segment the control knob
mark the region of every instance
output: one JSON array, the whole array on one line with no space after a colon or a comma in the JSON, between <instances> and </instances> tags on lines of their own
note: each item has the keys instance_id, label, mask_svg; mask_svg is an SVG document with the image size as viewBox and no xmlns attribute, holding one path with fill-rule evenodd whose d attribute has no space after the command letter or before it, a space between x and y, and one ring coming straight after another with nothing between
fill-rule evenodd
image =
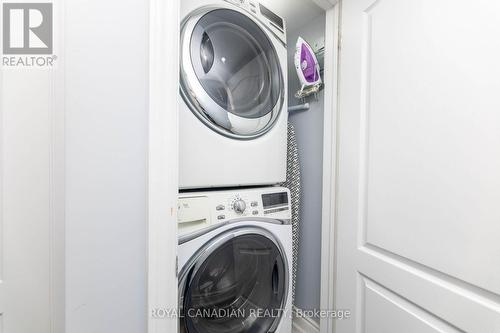
<instances>
[{"instance_id":1,"label":"control knob","mask_svg":"<svg viewBox=\"0 0 500 333\"><path fill-rule=\"evenodd\" d=\"M239 214L243 214L246 208L246 202L240 198L233 203L233 208L235 212Z\"/></svg>"}]
</instances>

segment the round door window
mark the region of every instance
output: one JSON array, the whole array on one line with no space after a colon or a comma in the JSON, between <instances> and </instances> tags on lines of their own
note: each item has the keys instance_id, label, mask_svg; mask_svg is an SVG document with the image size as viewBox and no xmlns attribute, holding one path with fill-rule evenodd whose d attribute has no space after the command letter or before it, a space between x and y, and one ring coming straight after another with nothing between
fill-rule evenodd
<instances>
[{"instance_id":1,"label":"round door window","mask_svg":"<svg viewBox=\"0 0 500 333\"><path fill-rule=\"evenodd\" d=\"M283 82L280 64L274 46L264 31L251 19L238 11L229 9L215 9L192 17L184 23L182 31L183 35L181 84L183 94L194 113L213 129L231 136L257 136L264 133L272 127L281 109Z\"/></svg>"},{"instance_id":2,"label":"round door window","mask_svg":"<svg viewBox=\"0 0 500 333\"><path fill-rule=\"evenodd\" d=\"M181 332L195 333L266 333L274 330L282 317L287 288L285 259L275 242L268 237L256 233L231 237L203 258L202 262L196 263L189 271L180 289L182 293L181 298L182 317L181 324Z\"/></svg>"}]
</instances>

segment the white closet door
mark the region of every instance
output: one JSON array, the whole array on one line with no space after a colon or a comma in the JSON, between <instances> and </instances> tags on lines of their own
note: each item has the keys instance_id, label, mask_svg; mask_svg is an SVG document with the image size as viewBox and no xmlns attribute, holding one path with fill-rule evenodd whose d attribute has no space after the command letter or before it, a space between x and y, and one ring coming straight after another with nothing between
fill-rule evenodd
<instances>
[{"instance_id":1,"label":"white closet door","mask_svg":"<svg viewBox=\"0 0 500 333\"><path fill-rule=\"evenodd\" d=\"M64 333L64 294L65 288L64 245L64 134L63 81L64 59L60 56L53 68L0 68L0 333ZM62 44L63 2L54 1L54 54L59 55Z\"/></svg>"},{"instance_id":2,"label":"white closet door","mask_svg":"<svg viewBox=\"0 0 500 333\"><path fill-rule=\"evenodd\" d=\"M352 309L353 319L336 322L337 333L367 332L371 333L476 332L481 333L500 332L500 97L500 2L488 0L345 0L342 6L342 32L338 168L338 222L336 307Z\"/></svg>"},{"instance_id":3,"label":"white closet door","mask_svg":"<svg viewBox=\"0 0 500 333\"><path fill-rule=\"evenodd\" d=\"M0 145L0 333L18 333L35 332L39 333L62 332L62 323L59 318L63 317L63 275L62 250L58 241L64 237L64 229L57 229L59 209L64 203L58 200L60 185L59 180L65 175L59 172L60 163L56 141L58 121L56 115L53 91L53 72L49 70L30 70L17 69L4 71L1 76Z\"/></svg>"}]
</instances>

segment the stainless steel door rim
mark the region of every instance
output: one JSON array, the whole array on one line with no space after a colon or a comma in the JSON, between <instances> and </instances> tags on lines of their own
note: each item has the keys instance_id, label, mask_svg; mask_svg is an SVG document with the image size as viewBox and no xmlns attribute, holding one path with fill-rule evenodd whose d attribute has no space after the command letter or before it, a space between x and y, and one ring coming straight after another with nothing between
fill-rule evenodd
<instances>
[{"instance_id":1,"label":"stainless steel door rim","mask_svg":"<svg viewBox=\"0 0 500 333\"><path fill-rule=\"evenodd\" d=\"M184 100L197 118L210 128L220 134L236 139L254 139L264 134L272 128L280 115L284 99L284 80L280 62L272 41L269 38L266 27L257 20L241 9L226 4L218 6L210 6L199 8L186 17L181 24L181 57L180 90Z\"/></svg>"},{"instance_id":2,"label":"stainless steel door rim","mask_svg":"<svg viewBox=\"0 0 500 333\"><path fill-rule=\"evenodd\" d=\"M280 308L283 309L287 301L289 284L289 270L287 257L279 240L271 233L263 228L246 226L248 227L241 227L229 230L214 238L198 251L189 261L181 271L179 278L179 308L182 312L185 300L184 298L186 291L206 261L225 245L235 239L241 238L245 236L252 236L261 237L276 247L281 262L283 266L282 271L283 275L278 278L282 281L282 296L280 300ZM267 322L266 332L272 332L276 330L281 320L281 315L273 319L272 323Z\"/></svg>"}]
</instances>

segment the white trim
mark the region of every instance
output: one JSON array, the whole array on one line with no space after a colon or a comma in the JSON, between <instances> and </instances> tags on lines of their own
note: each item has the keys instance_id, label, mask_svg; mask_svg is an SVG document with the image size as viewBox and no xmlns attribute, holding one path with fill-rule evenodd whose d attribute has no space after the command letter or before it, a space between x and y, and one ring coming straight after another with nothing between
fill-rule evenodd
<instances>
[{"instance_id":1,"label":"white trim","mask_svg":"<svg viewBox=\"0 0 500 333\"><path fill-rule=\"evenodd\" d=\"M151 318L151 310L156 307L177 307L177 278L174 273L176 261L177 236L175 210L177 197L178 149L177 135L178 129L177 119L178 115L178 57L171 56L178 54L179 18L180 0L163 1L159 0L150 0L150 61L149 168L149 211L148 294L148 333L157 332L177 332L177 320L160 320ZM325 56L325 85L333 88L325 90L325 124L323 180L324 187L323 191L321 279L321 308L334 309L335 235L335 198L337 103L337 76L339 32L339 5L332 7L337 1L323 0L312 0L326 11L327 23L325 53L334 57ZM295 317L293 325L295 332L320 332L315 322ZM333 320L323 319L321 323L321 333L333 333Z\"/></svg>"},{"instance_id":2,"label":"white trim","mask_svg":"<svg viewBox=\"0 0 500 333\"><path fill-rule=\"evenodd\" d=\"M335 276L335 229L336 171L337 143L336 139L337 133L337 104L338 82L338 59L339 31L338 27L339 21L339 4L326 11L325 54L325 87L332 87L325 90L325 97L323 159L323 182L321 260L321 291L320 308L326 310L333 310L335 307L334 298ZM321 329L321 333L330 333L334 332L334 323L332 318L323 318L320 323Z\"/></svg>"},{"instance_id":3,"label":"white trim","mask_svg":"<svg viewBox=\"0 0 500 333\"><path fill-rule=\"evenodd\" d=\"M157 308L165 309L177 309L177 274L176 269L177 231L176 212L178 188L178 115L179 31L180 27L179 16L180 0L150 0L149 23L150 28L149 35L149 138L148 175L148 315L148 333L177 332L177 318L153 318L152 311Z\"/></svg>"},{"instance_id":4,"label":"white trim","mask_svg":"<svg viewBox=\"0 0 500 333\"><path fill-rule=\"evenodd\" d=\"M294 315L292 325L292 333L319 333L320 331L320 325L316 322L310 318L306 317L297 317ZM293 309L293 313L295 314L297 312L295 306Z\"/></svg>"}]
</instances>

